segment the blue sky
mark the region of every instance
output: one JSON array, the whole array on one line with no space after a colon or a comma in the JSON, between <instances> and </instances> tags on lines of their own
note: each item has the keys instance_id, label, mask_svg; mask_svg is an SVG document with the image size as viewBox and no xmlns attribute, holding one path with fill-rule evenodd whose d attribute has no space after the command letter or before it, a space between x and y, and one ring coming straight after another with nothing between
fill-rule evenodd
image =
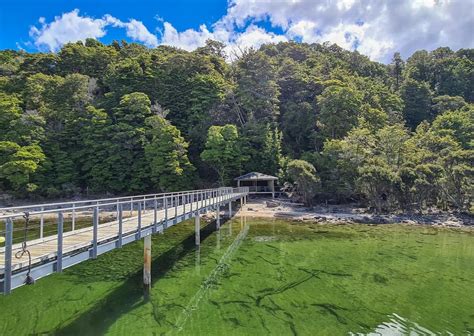
<instances>
[{"instance_id":1,"label":"blue sky","mask_svg":"<svg viewBox=\"0 0 474 336\"><path fill-rule=\"evenodd\" d=\"M133 41L152 47L165 44L191 50L203 45L208 37L226 43L228 53L266 43L294 40L311 43L328 41L350 50L356 49L374 60L388 62L395 51L400 51L405 58L418 49L432 50L440 46L448 46L454 49L474 47L474 0L163 0L68 0L0 0L0 49L24 49L30 51L56 51L65 43L93 37L107 44L114 39Z\"/></svg>"},{"instance_id":2,"label":"blue sky","mask_svg":"<svg viewBox=\"0 0 474 336\"><path fill-rule=\"evenodd\" d=\"M30 26L37 24L40 17L44 17L47 22L53 21L55 17L78 8L82 16L101 17L110 14L124 21L131 18L140 19L151 31L160 27L160 22L155 17L159 17L171 22L177 29L182 30L190 28L198 28L200 24L211 25L226 13L227 5L227 0L200 0L196 1L184 0L148 0L144 1L138 0L126 0L120 1L105 0L0 0L0 49L17 49L17 42L24 43L31 41L29 34ZM122 30L110 28L108 34L99 40L107 43L115 39L128 39ZM22 44L22 48L34 50L34 47L28 47Z\"/></svg>"}]
</instances>

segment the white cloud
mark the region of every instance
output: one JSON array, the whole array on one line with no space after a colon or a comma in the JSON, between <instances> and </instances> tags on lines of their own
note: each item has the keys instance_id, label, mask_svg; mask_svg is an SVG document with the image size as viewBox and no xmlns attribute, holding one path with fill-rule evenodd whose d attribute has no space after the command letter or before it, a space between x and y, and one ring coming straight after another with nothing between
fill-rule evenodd
<instances>
[{"instance_id":1,"label":"white cloud","mask_svg":"<svg viewBox=\"0 0 474 336\"><path fill-rule=\"evenodd\" d=\"M98 38L103 37L106 33L104 29L107 23L104 19L95 19L88 17L83 17L79 16L79 10L76 9L68 13L65 13L60 16L55 17L54 21L50 23L46 23L44 18L39 19L41 26L39 29L34 26L30 28L30 35L34 40L35 45L40 48L46 47L50 50L56 50L64 44L68 42L82 40L89 38Z\"/></svg>"},{"instance_id":2,"label":"white cloud","mask_svg":"<svg viewBox=\"0 0 474 336\"><path fill-rule=\"evenodd\" d=\"M457 0L329 0L230 0L227 14L214 24L211 29L188 30L179 32L168 22L161 43L174 45L189 50L202 45L207 38L213 38L228 44L231 48L237 46L245 48L251 46L257 47L263 43L284 41L290 38L309 43L330 41L350 50L357 50L375 60L388 62L395 51L400 51L406 58L418 49L433 49L440 46L448 46L454 49L473 47L474 5L473 1ZM282 31L279 35L268 31L258 25L263 21L267 21L274 27L278 28Z\"/></svg>"},{"instance_id":3,"label":"white cloud","mask_svg":"<svg viewBox=\"0 0 474 336\"><path fill-rule=\"evenodd\" d=\"M253 47L257 48L263 44L270 43L275 43L288 41L287 36L280 35L270 32L268 32L264 29L252 24L253 25L248 26L246 30L242 33L236 34L235 40L231 41L233 45L237 46L243 49Z\"/></svg>"},{"instance_id":4,"label":"white cloud","mask_svg":"<svg viewBox=\"0 0 474 336\"><path fill-rule=\"evenodd\" d=\"M292 38L300 38L302 42L309 43L317 42L318 38L317 26L315 22L304 20L302 20L295 23L291 24L287 31L287 35Z\"/></svg>"},{"instance_id":5,"label":"white cloud","mask_svg":"<svg viewBox=\"0 0 474 336\"><path fill-rule=\"evenodd\" d=\"M286 36L311 43L329 41L348 49L356 49L375 60L388 61L395 50L400 52L406 57L418 49L433 49L439 46L448 46L454 49L470 47L474 46L473 32L474 20L474 3L469 0L359 0L296 0L283 1L261 0L231 0L227 14L222 20L227 24L242 25L250 21L268 20L273 26L281 28Z\"/></svg>"},{"instance_id":6,"label":"white cloud","mask_svg":"<svg viewBox=\"0 0 474 336\"><path fill-rule=\"evenodd\" d=\"M44 17L39 17L40 29L33 25L30 29L30 35L33 39L36 46L41 49L45 48L52 51L57 50L66 43L93 38L97 39L106 35L106 27L109 26L124 28L128 37L135 41L141 42L150 47L154 47L158 45L158 40L157 36L149 32L142 22L132 19L128 22L124 22L110 15L106 15L102 18L98 19L80 15L78 8L72 11L55 17L54 21L47 23Z\"/></svg>"},{"instance_id":7,"label":"white cloud","mask_svg":"<svg viewBox=\"0 0 474 336\"><path fill-rule=\"evenodd\" d=\"M125 24L127 33L126 33L128 37L132 38L133 40L142 42L146 45L150 47L156 47L158 44L158 40L157 36L149 32L143 23L132 18L131 21Z\"/></svg>"},{"instance_id":8,"label":"white cloud","mask_svg":"<svg viewBox=\"0 0 474 336\"><path fill-rule=\"evenodd\" d=\"M144 43L147 47L156 47L158 44L158 40L157 36L151 33L142 22L134 19L130 19L129 22L124 22L110 15L107 15L104 17L109 24L115 27L126 28L126 35L132 39L132 40Z\"/></svg>"},{"instance_id":9,"label":"white cloud","mask_svg":"<svg viewBox=\"0 0 474 336\"><path fill-rule=\"evenodd\" d=\"M177 47L190 51L195 49L204 45L207 39L215 39L214 34L209 31L205 25L201 25L198 30L189 29L182 32L178 32L173 26L170 22L164 22L164 29L161 40L161 44L171 45Z\"/></svg>"},{"instance_id":10,"label":"white cloud","mask_svg":"<svg viewBox=\"0 0 474 336\"><path fill-rule=\"evenodd\" d=\"M109 15L97 19L79 15L78 9L64 14L49 24L40 17L40 28L32 27L30 33L36 46L56 50L63 44L70 41L82 40L88 37L99 38L105 35L107 26L124 28L128 37L152 47L161 44L172 45L189 51L204 45L206 39L213 39L226 43L229 50L251 47L257 47L264 43L285 41L291 39L309 43L330 41L350 50L356 49L374 60L388 62L395 51L400 51L404 57L411 55L415 50L422 49L430 50L440 46L448 46L454 49L474 47L474 41L472 37L474 22L474 3L468 0L279 0L229 0L227 13L210 27L202 25L197 28L179 31L169 22L159 19L159 37L151 33L141 22L134 19L124 22ZM261 22L267 22L281 33L271 32L262 27Z\"/></svg>"},{"instance_id":11,"label":"white cloud","mask_svg":"<svg viewBox=\"0 0 474 336\"><path fill-rule=\"evenodd\" d=\"M164 22L164 29L161 40L161 44L174 46L186 50L190 51L205 45L206 40L211 39L223 42L227 45L225 51L227 55L232 56L238 54L244 50L252 47L257 48L263 44L268 43L275 43L289 41L286 36L268 32L266 30L255 25L250 25L242 32L229 31L222 25L215 25L212 33L205 25L201 25L198 30L189 29L179 33L172 24L168 22Z\"/></svg>"}]
</instances>

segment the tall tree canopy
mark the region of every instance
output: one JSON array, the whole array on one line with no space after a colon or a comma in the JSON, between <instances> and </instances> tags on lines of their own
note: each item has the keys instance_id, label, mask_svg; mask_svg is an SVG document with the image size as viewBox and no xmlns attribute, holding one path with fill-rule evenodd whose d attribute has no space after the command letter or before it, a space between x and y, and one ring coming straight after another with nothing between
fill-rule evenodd
<instances>
[{"instance_id":1,"label":"tall tree canopy","mask_svg":"<svg viewBox=\"0 0 474 336\"><path fill-rule=\"evenodd\" d=\"M89 192L118 194L174 190L232 183L232 177L243 172L254 171L281 176L283 182L307 173L320 182L306 194L308 204L314 198L333 202L359 200L379 211L402 209L422 209L429 207L468 209L473 200L473 156L474 51L470 49L453 50L443 47L431 51L419 50L405 60L396 52L390 64L380 64L357 52L351 52L330 43L312 44L289 42L263 45L257 49L244 49L239 54L225 55L223 43L211 41L191 52L167 46L148 48L140 44L113 41L109 46L92 39L83 42L67 43L56 53L31 53L8 50L0 51L0 190L18 197L65 197Z\"/></svg>"}]
</instances>

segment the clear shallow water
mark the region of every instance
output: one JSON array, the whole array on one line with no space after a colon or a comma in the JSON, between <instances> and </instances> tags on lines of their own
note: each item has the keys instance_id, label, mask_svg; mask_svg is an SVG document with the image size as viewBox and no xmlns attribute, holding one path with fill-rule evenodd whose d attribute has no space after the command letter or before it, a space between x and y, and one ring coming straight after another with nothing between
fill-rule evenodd
<instances>
[{"instance_id":1,"label":"clear shallow water","mask_svg":"<svg viewBox=\"0 0 474 336\"><path fill-rule=\"evenodd\" d=\"M238 219L227 222L218 233L208 226L201 234L202 244L198 251L194 246L193 226L191 222L173 227L163 235L153 237L153 284L150 302L143 301L141 285L142 243L136 243L39 281L36 285L15 290L12 295L0 298L0 335L42 334L97 335L103 334L120 335L341 335L474 335L474 232L424 227L349 225L321 225L272 220Z\"/></svg>"}]
</instances>

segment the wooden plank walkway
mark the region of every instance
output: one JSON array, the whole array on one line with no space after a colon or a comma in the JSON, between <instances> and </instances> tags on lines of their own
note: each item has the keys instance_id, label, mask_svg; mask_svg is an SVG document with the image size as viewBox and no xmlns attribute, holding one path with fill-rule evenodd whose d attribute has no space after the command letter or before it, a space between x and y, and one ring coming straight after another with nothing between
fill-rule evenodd
<instances>
[{"instance_id":1,"label":"wooden plank walkway","mask_svg":"<svg viewBox=\"0 0 474 336\"><path fill-rule=\"evenodd\" d=\"M170 206L166 209L155 209L143 211L138 215L122 219L122 235L119 234L119 220L115 219L109 222L97 225L97 240L94 242L94 226L66 232L62 236L62 259L69 257L70 261L63 266L57 265L58 247L58 234L39 239L27 241L27 248L31 254L31 268L38 278L54 272L60 267L59 272L64 267L68 267L90 258L94 258L96 254L101 254L130 242L140 239L146 235L164 231L169 227L190 218L195 217L197 213L205 212L218 205L223 206L241 198L247 194L237 191L227 194L196 201L177 206ZM24 254L20 259L14 255L22 249L21 243L12 246L11 271L13 275L26 272L29 263L28 255ZM5 248L0 249L0 278L5 272ZM18 287L18 283L12 284L11 288ZM46 269L44 265L48 263L52 265Z\"/></svg>"}]
</instances>

